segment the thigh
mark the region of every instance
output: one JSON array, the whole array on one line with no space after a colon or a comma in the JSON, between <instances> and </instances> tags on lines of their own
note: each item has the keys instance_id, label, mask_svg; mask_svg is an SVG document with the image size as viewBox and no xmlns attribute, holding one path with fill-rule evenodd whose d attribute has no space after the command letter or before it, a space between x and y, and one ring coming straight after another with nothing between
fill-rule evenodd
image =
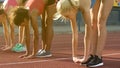
<instances>
[{"instance_id":1,"label":"thigh","mask_svg":"<svg viewBox=\"0 0 120 68\"><path fill-rule=\"evenodd\" d=\"M113 5L113 1L115 0L102 0L102 3L100 9L100 13L105 16L108 16L111 11Z\"/></svg>"},{"instance_id":2,"label":"thigh","mask_svg":"<svg viewBox=\"0 0 120 68\"><path fill-rule=\"evenodd\" d=\"M33 10L30 15L31 17L31 26L32 26L35 33L38 32L38 16L39 12L37 10Z\"/></svg>"},{"instance_id":3,"label":"thigh","mask_svg":"<svg viewBox=\"0 0 120 68\"><path fill-rule=\"evenodd\" d=\"M53 16L56 12L56 4L52 4L52 5L46 7L47 15L49 17L53 17Z\"/></svg>"},{"instance_id":4,"label":"thigh","mask_svg":"<svg viewBox=\"0 0 120 68\"><path fill-rule=\"evenodd\" d=\"M91 0L80 0L80 6L79 6L81 10L86 10L90 9L91 4Z\"/></svg>"}]
</instances>

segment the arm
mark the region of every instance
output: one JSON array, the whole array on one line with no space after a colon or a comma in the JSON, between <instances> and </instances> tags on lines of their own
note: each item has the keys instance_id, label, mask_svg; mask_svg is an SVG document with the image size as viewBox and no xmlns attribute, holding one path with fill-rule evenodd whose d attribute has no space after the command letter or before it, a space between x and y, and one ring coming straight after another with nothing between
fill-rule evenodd
<instances>
[{"instance_id":1,"label":"arm","mask_svg":"<svg viewBox=\"0 0 120 68\"><path fill-rule=\"evenodd\" d=\"M76 17L75 17L71 19L71 23L72 35L72 56L75 57L77 56L77 52L78 44L78 30L76 21Z\"/></svg>"},{"instance_id":2,"label":"arm","mask_svg":"<svg viewBox=\"0 0 120 68\"><path fill-rule=\"evenodd\" d=\"M29 24L26 24L25 27L25 38L26 46L27 52L26 50L26 55L29 55L30 51L30 29ZM30 23L28 21L25 23Z\"/></svg>"},{"instance_id":3,"label":"arm","mask_svg":"<svg viewBox=\"0 0 120 68\"><path fill-rule=\"evenodd\" d=\"M2 17L3 17L3 22L2 22L4 30L5 41L7 46L10 47L11 47L9 43L10 43L9 40L10 42L9 38L10 40L9 35L9 34L7 22L7 18L8 17L4 16L4 13Z\"/></svg>"},{"instance_id":4,"label":"arm","mask_svg":"<svg viewBox=\"0 0 120 68\"><path fill-rule=\"evenodd\" d=\"M77 52L78 44L78 29L77 25L76 18L77 11L70 11L69 16L68 16L71 22L72 36L72 56L75 57L77 56Z\"/></svg>"},{"instance_id":5,"label":"arm","mask_svg":"<svg viewBox=\"0 0 120 68\"><path fill-rule=\"evenodd\" d=\"M15 43L14 40L14 35L15 37L14 30L14 24L12 23L10 23L10 31L11 29L10 33L10 37L11 41L10 39L10 45L13 47Z\"/></svg>"},{"instance_id":6,"label":"arm","mask_svg":"<svg viewBox=\"0 0 120 68\"><path fill-rule=\"evenodd\" d=\"M17 42L23 44L24 38L24 29L25 31L24 27L20 26L19 29L19 42Z\"/></svg>"}]
</instances>

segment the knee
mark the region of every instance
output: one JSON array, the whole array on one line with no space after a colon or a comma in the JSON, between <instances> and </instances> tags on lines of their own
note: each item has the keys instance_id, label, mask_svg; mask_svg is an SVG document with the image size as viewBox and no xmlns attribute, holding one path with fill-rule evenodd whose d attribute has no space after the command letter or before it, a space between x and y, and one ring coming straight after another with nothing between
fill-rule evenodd
<instances>
[{"instance_id":1,"label":"knee","mask_svg":"<svg viewBox=\"0 0 120 68\"><path fill-rule=\"evenodd\" d=\"M100 22L103 23L101 22L106 22L108 16L104 14L105 15L101 15L99 18Z\"/></svg>"},{"instance_id":2,"label":"knee","mask_svg":"<svg viewBox=\"0 0 120 68\"><path fill-rule=\"evenodd\" d=\"M35 36L34 39L35 37L38 41L39 37L39 33L37 31L34 36Z\"/></svg>"},{"instance_id":3,"label":"knee","mask_svg":"<svg viewBox=\"0 0 120 68\"><path fill-rule=\"evenodd\" d=\"M103 28L106 27L107 17L109 16L105 15L101 15L101 17L99 19L99 23L98 24L99 28Z\"/></svg>"},{"instance_id":4,"label":"knee","mask_svg":"<svg viewBox=\"0 0 120 68\"><path fill-rule=\"evenodd\" d=\"M92 20L92 27L93 29L97 29L97 18L95 16Z\"/></svg>"},{"instance_id":5,"label":"knee","mask_svg":"<svg viewBox=\"0 0 120 68\"><path fill-rule=\"evenodd\" d=\"M30 17L34 17L38 16L39 12L38 14L38 10L32 10L30 14L32 16Z\"/></svg>"}]
</instances>

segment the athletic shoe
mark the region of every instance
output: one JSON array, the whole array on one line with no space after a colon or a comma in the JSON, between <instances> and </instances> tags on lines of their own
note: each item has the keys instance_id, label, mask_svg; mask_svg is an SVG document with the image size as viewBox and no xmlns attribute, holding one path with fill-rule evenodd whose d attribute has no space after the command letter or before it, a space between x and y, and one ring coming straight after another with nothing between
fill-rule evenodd
<instances>
[{"instance_id":1,"label":"athletic shoe","mask_svg":"<svg viewBox=\"0 0 120 68\"><path fill-rule=\"evenodd\" d=\"M36 57L51 57L52 55L50 51L47 51L43 50L38 54L37 53Z\"/></svg>"},{"instance_id":2,"label":"athletic shoe","mask_svg":"<svg viewBox=\"0 0 120 68\"><path fill-rule=\"evenodd\" d=\"M94 67L103 66L104 64L101 57L100 59L99 57L95 55L95 58L88 63L87 66L90 67Z\"/></svg>"},{"instance_id":3,"label":"athletic shoe","mask_svg":"<svg viewBox=\"0 0 120 68\"><path fill-rule=\"evenodd\" d=\"M86 62L82 62L81 65L85 65L90 62L90 61L94 59L94 57L95 56L91 55L90 56Z\"/></svg>"},{"instance_id":4,"label":"athletic shoe","mask_svg":"<svg viewBox=\"0 0 120 68\"><path fill-rule=\"evenodd\" d=\"M26 51L26 49L25 45L18 43L11 49L11 50L15 52L22 52Z\"/></svg>"},{"instance_id":5,"label":"athletic shoe","mask_svg":"<svg viewBox=\"0 0 120 68\"><path fill-rule=\"evenodd\" d=\"M40 49L37 53L36 55L39 55L43 50L44 49Z\"/></svg>"}]
</instances>

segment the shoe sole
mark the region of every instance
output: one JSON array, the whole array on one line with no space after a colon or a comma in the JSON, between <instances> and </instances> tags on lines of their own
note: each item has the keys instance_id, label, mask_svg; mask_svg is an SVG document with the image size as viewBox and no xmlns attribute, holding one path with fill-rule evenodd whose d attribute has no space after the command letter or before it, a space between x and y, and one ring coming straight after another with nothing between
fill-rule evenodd
<instances>
[{"instance_id":1,"label":"shoe sole","mask_svg":"<svg viewBox=\"0 0 120 68\"><path fill-rule=\"evenodd\" d=\"M27 50L22 50L24 51L12 51L15 52L25 52Z\"/></svg>"},{"instance_id":2,"label":"shoe sole","mask_svg":"<svg viewBox=\"0 0 120 68\"><path fill-rule=\"evenodd\" d=\"M105 65L103 64L105 63L100 63L96 65L88 66L89 67L97 67Z\"/></svg>"},{"instance_id":3,"label":"shoe sole","mask_svg":"<svg viewBox=\"0 0 120 68\"><path fill-rule=\"evenodd\" d=\"M44 58L47 57L51 57L53 55L46 55L44 56L35 56L38 57Z\"/></svg>"},{"instance_id":4,"label":"shoe sole","mask_svg":"<svg viewBox=\"0 0 120 68\"><path fill-rule=\"evenodd\" d=\"M20 51L15 50L11 50L11 51L16 52L25 52L27 50L25 49Z\"/></svg>"}]
</instances>

